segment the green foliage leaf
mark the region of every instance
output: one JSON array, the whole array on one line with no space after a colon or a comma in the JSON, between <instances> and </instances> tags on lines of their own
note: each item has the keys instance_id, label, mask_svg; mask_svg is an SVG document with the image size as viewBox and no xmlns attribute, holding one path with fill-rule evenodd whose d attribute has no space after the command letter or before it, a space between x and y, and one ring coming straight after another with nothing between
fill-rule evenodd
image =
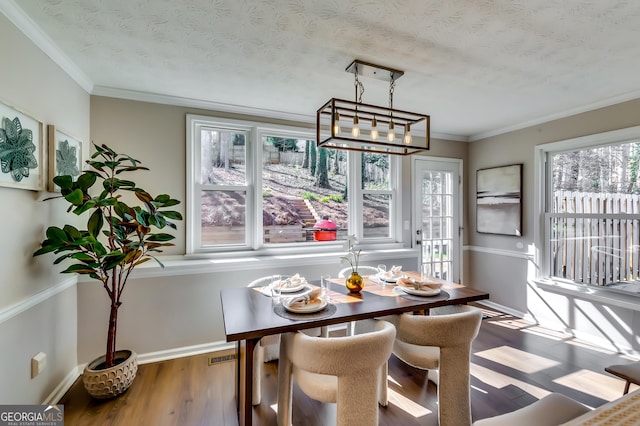
<instances>
[{"instance_id":1,"label":"green foliage leaf","mask_svg":"<svg viewBox=\"0 0 640 426\"><path fill-rule=\"evenodd\" d=\"M104 221L101 209L96 209L89 218L87 226L88 226L88 231L92 236L97 238L103 226Z\"/></svg>"},{"instance_id":2,"label":"green foliage leaf","mask_svg":"<svg viewBox=\"0 0 640 426\"><path fill-rule=\"evenodd\" d=\"M94 269L82 264L73 264L63 271L61 272L64 273L69 273L90 274L96 274L97 276L97 271Z\"/></svg>"},{"instance_id":3,"label":"green foliage leaf","mask_svg":"<svg viewBox=\"0 0 640 426\"><path fill-rule=\"evenodd\" d=\"M71 240L77 239L81 237L81 233L78 229L71 225L65 225L63 228L64 232L68 235Z\"/></svg>"},{"instance_id":4,"label":"green foliage leaf","mask_svg":"<svg viewBox=\"0 0 640 426\"><path fill-rule=\"evenodd\" d=\"M158 233L156 234L150 234L147 236L147 240L150 241L155 241L159 242L168 241L175 239L175 236L174 236L170 234L162 233Z\"/></svg>"},{"instance_id":5,"label":"green foliage leaf","mask_svg":"<svg viewBox=\"0 0 640 426\"><path fill-rule=\"evenodd\" d=\"M119 252L114 252L107 254L104 258L102 262L102 268L106 270L110 270L115 268L125 260L126 254Z\"/></svg>"},{"instance_id":6,"label":"green foliage leaf","mask_svg":"<svg viewBox=\"0 0 640 426\"><path fill-rule=\"evenodd\" d=\"M65 199L70 203L77 206L81 205L83 201L83 197L84 195L82 191L83 190L77 189L72 191L72 192L65 196Z\"/></svg>"},{"instance_id":7,"label":"green foliage leaf","mask_svg":"<svg viewBox=\"0 0 640 426\"><path fill-rule=\"evenodd\" d=\"M46 234L47 238L53 242L58 241L65 242L63 241L68 241L67 235L64 230L54 226L50 226L46 231Z\"/></svg>"},{"instance_id":8,"label":"green foliage leaf","mask_svg":"<svg viewBox=\"0 0 640 426\"><path fill-rule=\"evenodd\" d=\"M160 214L166 218L176 220L182 220L182 214L176 211L162 211L158 213Z\"/></svg>"},{"instance_id":9,"label":"green foliage leaf","mask_svg":"<svg viewBox=\"0 0 640 426\"><path fill-rule=\"evenodd\" d=\"M90 209L95 207L97 203L93 200L91 199L86 201L86 202L75 209L74 210L75 215L79 215Z\"/></svg>"},{"instance_id":10,"label":"green foliage leaf","mask_svg":"<svg viewBox=\"0 0 640 426\"><path fill-rule=\"evenodd\" d=\"M89 172L85 172L80 175L77 180L76 184L77 188L81 189L83 193L87 193L88 189L92 187L97 180L97 176L93 173Z\"/></svg>"},{"instance_id":11,"label":"green foliage leaf","mask_svg":"<svg viewBox=\"0 0 640 426\"><path fill-rule=\"evenodd\" d=\"M54 176L53 181L59 188L60 186L61 190L67 189L71 189L73 183L73 179L72 176L68 175L62 175L58 176Z\"/></svg>"}]
</instances>

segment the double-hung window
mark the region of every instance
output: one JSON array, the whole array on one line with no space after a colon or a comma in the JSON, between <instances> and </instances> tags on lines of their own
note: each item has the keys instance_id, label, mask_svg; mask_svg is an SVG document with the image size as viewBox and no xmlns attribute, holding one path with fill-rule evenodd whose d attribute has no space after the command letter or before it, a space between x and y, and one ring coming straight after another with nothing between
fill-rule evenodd
<instances>
[{"instance_id":1,"label":"double-hung window","mask_svg":"<svg viewBox=\"0 0 640 426\"><path fill-rule=\"evenodd\" d=\"M187 253L195 253L282 249L299 250L309 246L311 250L340 244L349 235L354 235L363 243L381 244L397 242L399 224L397 186L400 162L392 155L366 153L317 147L313 130L255 122L187 115Z\"/></svg>"},{"instance_id":2,"label":"double-hung window","mask_svg":"<svg viewBox=\"0 0 640 426\"><path fill-rule=\"evenodd\" d=\"M640 275L640 128L633 128L539 146L540 182L544 182L540 205L544 211L538 245L542 250L543 274L555 280L564 280L575 283L616 288L638 280Z\"/></svg>"}]
</instances>

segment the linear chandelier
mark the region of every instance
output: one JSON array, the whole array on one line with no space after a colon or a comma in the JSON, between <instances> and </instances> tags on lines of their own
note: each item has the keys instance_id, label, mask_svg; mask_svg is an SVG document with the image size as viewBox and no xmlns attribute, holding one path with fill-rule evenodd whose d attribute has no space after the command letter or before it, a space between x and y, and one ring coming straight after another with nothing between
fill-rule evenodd
<instances>
[{"instance_id":1,"label":"linear chandelier","mask_svg":"<svg viewBox=\"0 0 640 426\"><path fill-rule=\"evenodd\" d=\"M357 60L355 60L344 70L355 75L355 101L332 98L317 111L316 130L318 147L388 154L409 155L430 149L430 116L401 110L393 109L393 95L396 81L405 72ZM384 107L361 103L364 91L364 86L360 80L360 75L389 81L389 107Z\"/></svg>"}]
</instances>

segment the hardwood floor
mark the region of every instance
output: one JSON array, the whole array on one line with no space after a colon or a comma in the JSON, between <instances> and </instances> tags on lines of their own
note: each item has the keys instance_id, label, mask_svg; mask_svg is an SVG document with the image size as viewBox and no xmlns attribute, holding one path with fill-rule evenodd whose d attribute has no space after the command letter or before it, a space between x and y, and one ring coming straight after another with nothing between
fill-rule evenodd
<instances>
[{"instance_id":1,"label":"hardwood floor","mask_svg":"<svg viewBox=\"0 0 640 426\"><path fill-rule=\"evenodd\" d=\"M604 367L614 363L627 362L629 358L585 343L567 334L544 329L508 315L483 308L485 315L480 333L473 344L471 388L472 411L474 420L512 411L531 403L552 391L563 393L593 408L622 395L624 382L604 372ZM225 354L216 353L183 358L140 366L135 382L124 395L110 401L95 401L88 397L79 379L59 403L65 404L65 424L74 426L129 425L237 425L234 391L234 361L221 362L208 366L209 357ZM437 425L437 388L430 382L424 385L425 372L409 367L392 356L389 365L389 406L380 410L380 425ZM335 405L320 403L310 399L294 387L293 421L294 425L327 425L335 423ZM254 425L276 425L275 407L277 384L277 361L265 363L263 371L263 403L254 409Z\"/></svg>"}]
</instances>

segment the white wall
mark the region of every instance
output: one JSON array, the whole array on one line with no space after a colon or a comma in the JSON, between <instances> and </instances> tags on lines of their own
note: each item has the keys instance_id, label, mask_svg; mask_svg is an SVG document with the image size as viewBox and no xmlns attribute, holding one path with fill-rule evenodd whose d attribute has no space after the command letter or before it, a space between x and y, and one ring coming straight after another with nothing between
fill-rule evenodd
<instances>
[{"instance_id":1,"label":"white wall","mask_svg":"<svg viewBox=\"0 0 640 426\"><path fill-rule=\"evenodd\" d=\"M0 403L42 403L77 366L77 319L75 278L57 273L51 263L52 258L31 258L44 236L44 228L62 218L62 208L55 202L41 202L50 194L4 187L0 187L0 304ZM70 78L12 24L4 15L0 14L0 57L4 58L0 74L0 100L20 109L47 125L53 124L85 141L89 141L89 95ZM47 353L47 366L44 372L32 380L30 376L30 358L40 351ZM47 151L45 130L43 150Z\"/></svg>"}]
</instances>

